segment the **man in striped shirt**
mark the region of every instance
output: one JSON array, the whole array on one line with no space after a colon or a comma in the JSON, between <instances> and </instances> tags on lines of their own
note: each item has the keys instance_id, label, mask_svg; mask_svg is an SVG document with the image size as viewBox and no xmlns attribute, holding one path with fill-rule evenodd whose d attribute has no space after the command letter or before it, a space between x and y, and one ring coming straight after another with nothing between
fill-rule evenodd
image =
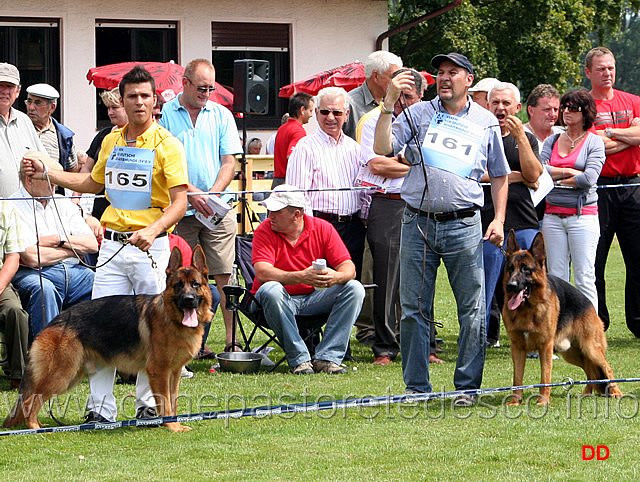
<instances>
[{"instance_id":1,"label":"man in striped shirt","mask_svg":"<svg viewBox=\"0 0 640 482\"><path fill-rule=\"evenodd\" d=\"M316 117L320 128L315 133L300 140L292 152L288 164L286 174L286 183L308 191L306 195L307 204L305 212L328 221L335 227L346 246L356 267L357 279L360 277L366 229L361 217L361 211L368 203L368 196L365 192L350 190L363 163L360 145L342 132L342 127L349 114L349 97L344 89L337 87L329 87L319 91L316 102Z\"/></svg>"}]
</instances>

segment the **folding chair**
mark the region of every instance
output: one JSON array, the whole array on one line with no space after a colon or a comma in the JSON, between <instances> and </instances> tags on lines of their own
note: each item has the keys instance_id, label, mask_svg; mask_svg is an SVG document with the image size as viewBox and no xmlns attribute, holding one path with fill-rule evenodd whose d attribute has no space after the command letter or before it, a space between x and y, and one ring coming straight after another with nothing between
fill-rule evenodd
<instances>
[{"instance_id":1,"label":"folding chair","mask_svg":"<svg viewBox=\"0 0 640 482\"><path fill-rule=\"evenodd\" d=\"M226 286L222 289L227 293L238 295L242 293L240 301L231 308L235 308L234 315L234 321L237 325L243 341L244 351L251 351L251 345L257 333L262 333L267 336L267 340L256 351L260 351L273 342L284 350L284 348L268 324L260 304L250 291L255 277L255 272L252 262L252 240L248 237L236 236L236 262L244 281L244 288L230 287ZM300 333L312 357L323 326L327 323L329 313L320 315L297 315L296 319ZM246 330L237 313L239 312L252 322L253 326L250 330ZM276 369L286 358L286 354L269 370L270 372Z\"/></svg>"}]
</instances>

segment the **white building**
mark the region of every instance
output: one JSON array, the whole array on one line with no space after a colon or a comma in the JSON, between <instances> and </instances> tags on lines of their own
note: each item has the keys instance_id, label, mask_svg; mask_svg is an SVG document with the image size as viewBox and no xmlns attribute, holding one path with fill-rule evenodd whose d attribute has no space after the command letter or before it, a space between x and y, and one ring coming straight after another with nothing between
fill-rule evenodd
<instances>
[{"instance_id":1,"label":"white building","mask_svg":"<svg viewBox=\"0 0 640 482\"><path fill-rule=\"evenodd\" d=\"M272 73L270 115L262 117L252 116L248 129L276 129L287 102L277 97L277 89L285 84L302 79L316 72L357 60L363 60L375 47L375 39L387 29L387 0L298 0L288 1L266 0L156 0L152 1L40 0L0 0L0 60L15 64L21 72L23 89L19 102L22 108L28 85L47 81L62 92L58 117L76 133L76 144L80 150L87 148L98 126L108 125L106 113L97 101L96 90L85 78L90 67L124 61L174 61L183 65L193 58L205 57L212 60L217 70L217 81L232 86L233 60L239 58L270 59ZM264 141L271 132L262 132Z\"/></svg>"}]
</instances>

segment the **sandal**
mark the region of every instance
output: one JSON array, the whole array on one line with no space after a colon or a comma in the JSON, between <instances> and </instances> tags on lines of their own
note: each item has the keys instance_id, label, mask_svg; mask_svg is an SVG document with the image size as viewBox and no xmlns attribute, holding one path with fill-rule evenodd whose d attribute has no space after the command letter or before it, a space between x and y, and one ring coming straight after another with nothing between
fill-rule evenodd
<instances>
[{"instance_id":1,"label":"sandal","mask_svg":"<svg viewBox=\"0 0 640 482\"><path fill-rule=\"evenodd\" d=\"M196 356L195 355L194 359L215 359L216 357L216 353L214 352L206 346L205 345L205 349L200 353Z\"/></svg>"},{"instance_id":2,"label":"sandal","mask_svg":"<svg viewBox=\"0 0 640 482\"><path fill-rule=\"evenodd\" d=\"M236 348L239 348L241 352L244 351L242 345L237 342L234 342L229 344L224 348L224 352L233 352L238 351L234 349Z\"/></svg>"}]
</instances>

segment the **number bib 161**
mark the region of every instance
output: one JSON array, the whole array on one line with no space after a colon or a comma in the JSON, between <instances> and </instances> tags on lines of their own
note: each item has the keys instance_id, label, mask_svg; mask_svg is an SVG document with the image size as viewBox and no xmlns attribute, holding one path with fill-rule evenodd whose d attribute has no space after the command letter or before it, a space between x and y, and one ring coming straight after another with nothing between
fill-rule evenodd
<instances>
[{"instance_id":1,"label":"number bib 161","mask_svg":"<svg viewBox=\"0 0 640 482\"><path fill-rule=\"evenodd\" d=\"M107 160L105 171L105 189L110 202L116 209L135 210L143 210L151 207L151 192L153 168L156 150L131 147L116 146Z\"/></svg>"},{"instance_id":2,"label":"number bib 161","mask_svg":"<svg viewBox=\"0 0 640 482\"><path fill-rule=\"evenodd\" d=\"M422 145L422 150L425 164L442 169L462 177L468 177L472 170L476 155L484 137L484 129L466 119L437 111L433 116Z\"/></svg>"}]
</instances>

